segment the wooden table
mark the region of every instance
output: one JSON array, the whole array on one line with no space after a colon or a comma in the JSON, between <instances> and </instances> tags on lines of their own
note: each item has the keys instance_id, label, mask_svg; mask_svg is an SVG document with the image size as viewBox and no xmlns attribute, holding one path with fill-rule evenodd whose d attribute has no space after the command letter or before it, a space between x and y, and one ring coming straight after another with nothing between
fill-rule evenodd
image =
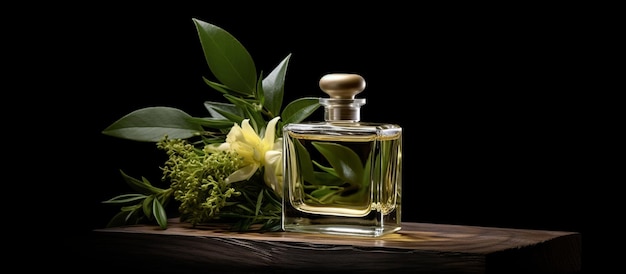
<instances>
[{"instance_id":1,"label":"wooden table","mask_svg":"<svg viewBox=\"0 0 626 274\"><path fill-rule=\"evenodd\" d=\"M147 273L239 273L258 272L279 273L325 273L339 271L353 273L375 272L382 273L575 273L581 272L581 235L577 232L535 230L419 223L404 223L400 232L378 238L369 238L287 232L247 233L230 232L219 226L204 226L193 228L188 224L171 218L167 230L142 225L100 229L94 230L90 238L90 259L98 269L116 271L123 269L138 270Z\"/></svg>"}]
</instances>

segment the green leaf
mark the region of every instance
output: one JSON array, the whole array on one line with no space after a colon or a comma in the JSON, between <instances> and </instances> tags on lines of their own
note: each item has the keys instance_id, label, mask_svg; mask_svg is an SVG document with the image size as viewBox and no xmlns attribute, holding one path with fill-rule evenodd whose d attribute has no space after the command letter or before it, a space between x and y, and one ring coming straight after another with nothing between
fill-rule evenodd
<instances>
[{"instance_id":1,"label":"green leaf","mask_svg":"<svg viewBox=\"0 0 626 274\"><path fill-rule=\"evenodd\" d=\"M231 121L226 119L204 118L194 117L189 119L191 121L205 127L216 129L227 129L231 128L234 124L235 123Z\"/></svg>"},{"instance_id":2,"label":"green leaf","mask_svg":"<svg viewBox=\"0 0 626 274\"><path fill-rule=\"evenodd\" d=\"M226 31L219 27L209 23L193 18L204 54L207 63L211 71L217 80L231 89L242 93L251 95L254 94L257 78L256 67L250 54L240 42L236 38Z\"/></svg>"},{"instance_id":3,"label":"green leaf","mask_svg":"<svg viewBox=\"0 0 626 274\"><path fill-rule=\"evenodd\" d=\"M336 187L331 188L326 186L322 186L313 191L312 191L310 195L315 198L318 202L323 203L330 198L338 194L338 189L337 191Z\"/></svg>"},{"instance_id":4,"label":"green leaf","mask_svg":"<svg viewBox=\"0 0 626 274\"><path fill-rule=\"evenodd\" d=\"M257 198L257 201L255 209L255 216L259 215L259 212L262 205L264 193L265 192L261 191L260 192Z\"/></svg>"},{"instance_id":5,"label":"green leaf","mask_svg":"<svg viewBox=\"0 0 626 274\"><path fill-rule=\"evenodd\" d=\"M224 85L210 80L205 77L202 77L204 81L207 85L220 92L224 94L234 94L244 96L249 96L248 94L242 93L236 91L231 89Z\"/></svg>"},{"instance_id":6,"label":"green leaf","mask_svg":"<svg viewBox=\"0 0 626 274\"><path fill-rule=\"evenodd\" d=\"M263 89L263 93L265 98L264 103L264 107L270 111L274 115L279 115L282 104L284 93L284 86L286 73L291 54L290 54L280 62L268 76L263 79L262 83Z\"/></svg>"},{"instance_id":7,"label":"green leaf","mask_svg":"<svg viewBox=\"0 0 626 274\"><path fill-rule=\"evenodd\" d=\"M228 116L234 116L243 117L243 111L234 104L230 103L216 102L210 101L206 101L204 104L205 108L210 112L211 117L216 118L229 119L221 113L228 113L233 115ZM232 127L232 122L231 125Z\"/></svg>"},{"instance_id":8,"label":"green leaf","mask_svg":"<svg viewBox=\"0 0 626 274\"><path fill-rule=\"evenodd\" d=\"M289 146L295 148L295 153L291 153L294 155L297 155L298 159L297 158L298 169L304 180L305 181L313 185L320 185L339 186L346 183L345 181L337 176L337 172L326 167L323 167L316 162L311 159L309 153L299 140L294 138L295 139L287 139L292 144ZM314 164L321 168L324 172L314 171L313 164Z\"/></svg>"},{"instance_id":9,"label":"green leaf","mask_svg":"<svg viewBox=\"0 0 626 274\"><path fill-rule=\"evenodd\" d=\"M242 99L242 98L227 94L223 95L223 96L237 108L244 110L248 107L252 108L253 109L257 109L257 108L254 104L257 102L254 100L250 100Z\"/></svg>"},{"instance_id":10,"label":"green leaf","mask_svg":"<svg viewBox=\"0 0 626 274\"><path fill-rule=\"evenodd\" d=\"M253 98L257 100L257 103L258 101L260 105L264 105L265 99L265 92L263 88L263 80L261 80L263 76L263 71L261 71L259 76L259 80L257 82L255 95L254 93Z\"/></svg>"},{"instance_id":11,"label":"green leaf","mask_svg":"<svg viewBox=\"0 0 626 274\"><path fill-rule=\"evenodd\" d=\"M336 186L340 186L344 184L346 182L337 176L335 171L333 170L331 171L327 169L324 169L328 172L314 172L315 179L308 181L312 184L317 185Z\"/></svg>"},{"instance_id":12,"label":"green leaf","mask_svg":"<svg viewBox=\"0 0 626 274\"><path fill-rule=\"evenodd\" d=\"M281 119L283 124L294 123L299 123L305 119L317 110L320 106L319 102L319 98L311 97L304 97L295 100L289 103L281 113Z\"/></svg>"},{"instance_id":13,"label":"green leaf","mask_svg":"<svg viewBox=\"0 0 626 274\"><path fill-rule=\"evenodd\" d=\"M241 123L242 119L250 118L252 112L258 112L257 107L252 103L247 100L237 97L231 95L225 94L224 97L232 103L238 108L242 111L242 116L235 116L234 114L225 112L218 110L220 113L230 120L237 123ZM234 119L239 118L238 121Z\"/></svg>"},{"instance_id":14,"label":"green leaf","mask_svg":"<svg viewBox=\"0 0 626 274\"><path fill-rule=\"evenodd\" d=\"M125 204L145 199L148 196L141 194L122 194L124 195L119 195L112 198L108 200L102 202L102 203L113 204Z\"/></svg>"},{"instance_id":15,"label":"green leaf","mask_svg":"<svg viewBox=\"0 0 626 274\"><path fill-rule=\"evenodd\" d=\"M236 206L250 213L254 214L254 211L250 209L244 205L240 204L237 204Z\"/></svg>"},{"instance_id":16,"label":"green leaf","mask_svg":"<svg viewBox=\"0 0 626 274\"><path fill-rule=\"evenodd\" d=\"M335 170L338 176L351 184L361 185L364 173L363 165L358 155L354 151L347 147L339 144L333 143L312 142L312 144L328 161Z\"/></svg>"},{"instance_id":17,"label":"green leaf","mask_svg":"<svg viewBox=\"0 0 626 274\"><path fill-rule=\"evenodd\" d=\"M314 185L320 185L331 184L336 185L340 184L335 180L330 181L326 181L326 179L330 179L326 175L322 175L322 172L318 172L314 171L313 166L313 162L309 153L306 149L298 139L293 139L293 143L291 143L294 147L298 159L297 163L298 169L304 180ZM332 176L332 173L327 175ZM341 184L344 183L342 180Z\"/></svg>"},{"instance_id":18,"label":"green leaf","mask_svg":"<svg viewBox=\"0 0 626 274\"><path fill-rule=\"evenodd\" d=\"M153 205L152 203L153 213L155 218L160 227L160 228L165 229L167 228L167 215L165 210L163 206L159 201L158 199L153 199Z\"/></svg>"},{"instance_id":19,"label":"green leaf","mask_svg":"<svg viewBox=\"0 0 626 274\"><path fill-rule=\"evenodd\" d=\"M119 170L127 184L136 191L142 194L149 195L160 193L164 191L166 191L162 189L157 187L152 186L151 184L146 178L142 177L142 180L139 180L132 177L128 175L121 170Z\"/></svg>"},{"instance_id":20,"label":"green leaf","mask_svg":"<svg viewBox=\"0 0 626 274\"><path fill-rule=\"evenodd\" d=\"M130 212L136 212L137 210L142 208L141 202L137 204L122 207L121 210L121 211Z\"/></svg>"},{"instance_id":21,"label":"green leaf","mask_svg":"<svg viewBox=\"0 0 626 274\"><path fill-rule=\"evenodd\" d=\"M153 206L153 200L155 200L155 198L152 194L151 196L149 196L143 201L142 206L143 211L144 215L148 216L152 216Z\"/></svg>"},{"instance_id":22,"label":"green leaf","mask_svg":"<svg viewBox=\"0 0 626 274\"><path fill-rule=\"evenodd\" d=\"M126 224L133 222L137 223L138 221L142 219L140 215L141 204L137 204L135 205L123 207L122 206L120 214L121 213L123 212L125 216L123 223Z\"/></svg>"},{"instance_id":23,"label":"green leaf","mask_svg":"<svg viewBox=\"0 0 626 274\"><path fill-rule=\"evenodd\" d=\"M272 191L271 193L268 189L264 189L264 190L266 193L266 197L268 197L270 201L270 205L272 203L277 206L282 207L282 201L280 201L273 197L273 195L277 195Z\"/></svg>"},{"instance_id":24,"label":"green leaf","mask_svg":"<svg viewBox=\"0 0 626 274\"><path fill-rule=\"evenodd\" d=\"M190 121L191 116L183 111L175 108L167 107L148 107L142 109L136 110L124 116L106 128L102 133L110 136L137 141L150 142L158 142L166 135L172 139L186 139L199 134L204 130L201 126Z\"/></svg>"},{"instance_id":25,"label":"green leaf","mask_svg":"<svg viewBox=\"0 0 626 274\"><path fill-rule=\"evenodd\" d=\"M313 164L317 166L320 169L326 173L333 175L338 177L338 175L334 168L330 167L328 167L324 166L316 161L313 161Z\"/></svg>"},{"instance_id":26,"label":"green leaf","mask_svg":"<svg viewBox=\"0 0 626 274\"><path fill-rule=\"evenodd\" d=\"M288 146L292 147L295 152L297 160L296 163L298 165L298 169L302 177L305 181L309 181L314 180L315 176L313 173L313 165L311 161L311 156L304 146L300 142L300 140L295 138L291 139L287 139L289 142Z\"/></svg>"}]
</instances>

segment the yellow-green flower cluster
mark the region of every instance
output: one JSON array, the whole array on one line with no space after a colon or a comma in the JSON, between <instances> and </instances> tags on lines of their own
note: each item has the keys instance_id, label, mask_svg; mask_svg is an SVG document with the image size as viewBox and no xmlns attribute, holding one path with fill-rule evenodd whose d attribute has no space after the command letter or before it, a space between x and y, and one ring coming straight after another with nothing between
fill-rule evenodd
<instances>
[{"instance_id":1,"label":"yellow-green flower cluster","mask_svg":"<svg viewBox=\"0 0 626 274\"><path fill-rule=\"evenodd\" d=\"M165 150L169 158L162 167L164 180L169 178L174 194L174 198L180 202L179 210L182 221L188 221L194 225L207 222L216 217L220 210L229 204L229 198L237 196L241 194L227 182L226 178L241 167L242 159L229 151L213 151L208 144L201 151L185 140L175 139L165 139L157 144L159 148Z\"/></svg>"}]
</instances>

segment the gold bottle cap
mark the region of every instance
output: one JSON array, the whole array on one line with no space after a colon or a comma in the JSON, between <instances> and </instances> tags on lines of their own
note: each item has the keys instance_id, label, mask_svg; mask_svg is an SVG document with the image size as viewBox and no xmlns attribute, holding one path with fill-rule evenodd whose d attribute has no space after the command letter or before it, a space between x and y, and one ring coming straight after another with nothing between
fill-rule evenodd
<instances>
[{"instance_id":1,"label":"gold bottle cap","mask_svg":"<svg viewBox=\"0 0 626 274\"><path fill-rule=\"evenodd\" d=\"M343 73L330 73L332 74L327 74L322 77L319 82L319 87L327 94L332 98L337 99L354 99L355 95L360 93L366 88L366 83L363 77L357 74Z\"/></svg>"},{"instance_id":2,"label":"gold bottle cap","mask_svg":"<svg viewBox=\"0 0 626 274\"><path fill-rule=\"evenodd\" d=\"M324 115L325 121L342 122L356 122L360 121L360 108L367 101L363 98L356 99L355 96L363 91L366 85L364 78L357 74L341 73L332 73L323 76L319 82L319 87L331 98L320 98L319 102L325 108Z\"/></svg>"}]
</instances>

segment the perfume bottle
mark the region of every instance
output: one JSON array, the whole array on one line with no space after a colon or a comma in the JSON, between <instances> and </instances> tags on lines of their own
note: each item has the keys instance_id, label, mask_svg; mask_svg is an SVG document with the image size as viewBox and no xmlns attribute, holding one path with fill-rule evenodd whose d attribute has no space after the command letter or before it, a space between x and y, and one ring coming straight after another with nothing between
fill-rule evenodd
<instances>
[{"instance_id":1,"label":"perfume bottle","mask_svg":"<svg viewBox=\"0 0 626 274\"><path fill-rule=\"evenodd\" d=\"M293 123L283 126L283 157L284 179L282 229L286 231L376 237L395 232L401 229L402 142L402 128L394 124L360 122L360 107L366 103L366 99L354 97L365 89L366 84L364 78L358 74L332 73L323 76L318 83L321 90L328 94L330 98L319 98L320 105L324 107L324 121Z\"/></svg>"}]
</instances>

